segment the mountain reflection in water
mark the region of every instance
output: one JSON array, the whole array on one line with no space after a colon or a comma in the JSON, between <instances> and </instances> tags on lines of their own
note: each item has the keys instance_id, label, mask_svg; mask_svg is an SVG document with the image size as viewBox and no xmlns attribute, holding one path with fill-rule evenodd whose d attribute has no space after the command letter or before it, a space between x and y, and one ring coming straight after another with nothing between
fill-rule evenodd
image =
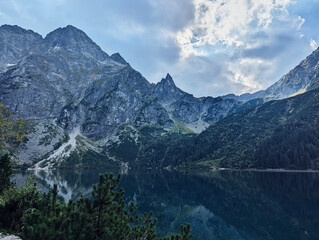
<instances>
[{"instance_id":1,"label":"mountain reflection in water","mask_svg":"<svg viewBox=\"0 0 319 240\"><path fill-rule=\"evenodd\" d=\"M194 239L232 239L236 240L247 239L281 239L286 240L319 239L319 173L261 172L237 171L182 172L162 170L144 170L131 170L127 173L122 175L121 186L125 191L125 200L130 201L135 201L138 207L139 214L148 211L153 211L154 215L158 219L157 230L162 235L178 232L180 224L190 223ZM99 173L110 172L117 174L118 170L72 170L62 169L58 170L34 172L37 184L43 191L47 191L54 183L58 185L60 195L67 199L78 199L81 195L89 197L92 189L92 185L98 182ZM20 173L15 176L17 184L24 182L28 173Z\"/></svg>"}]
</instances>

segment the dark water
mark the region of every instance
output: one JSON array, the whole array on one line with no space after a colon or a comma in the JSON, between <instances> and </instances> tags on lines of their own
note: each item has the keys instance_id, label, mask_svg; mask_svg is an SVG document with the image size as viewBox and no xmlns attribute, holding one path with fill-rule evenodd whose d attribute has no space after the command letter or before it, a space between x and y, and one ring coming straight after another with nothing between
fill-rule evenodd
<instances>
[{"instance_id":1,"label":"dark water","mask_svg":"<svg viewBox=\"0 0 319 240\"><path fill-rule=\"evenodd\" d=\"M229 240L254 239L281 239L286 240L319 239L319 173L258 172L236 171L198 172L185 173L163 170L144 170L132 171L122 175L121 186L125 189L125 199L136 201L139 212L152 211L158 220L157 230L162 235L178 232L180 224L190 223L194 239L225 239ZM36 172L36 181L45 192L53 183L57 183L62 196L68 199L78 199L81 195L89 196L93 186L98 180L99 174L108 170L57 170L49 172ZM25 181L25 174L20 173L15 178L18 184Z\"/></svg>"}]
</instances>

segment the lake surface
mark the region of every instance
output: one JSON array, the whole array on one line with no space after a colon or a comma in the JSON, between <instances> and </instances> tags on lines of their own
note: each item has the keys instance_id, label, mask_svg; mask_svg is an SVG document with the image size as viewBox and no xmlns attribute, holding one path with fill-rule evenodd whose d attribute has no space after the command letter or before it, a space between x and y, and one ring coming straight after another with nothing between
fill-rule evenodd
<instances>
[{"instance_id":1,"label":"lake surface","mask_svg":"<svg viewBox=\"0 0 319 240\"><path fill-rule=\"evenodd\" d=\"M319 173L313 172L262 172L240 171L220 171L182 172L163 170L131 170L122 174L121 186L125 191L125 200L130 201L135 201L140 212L153 211L154 215L158 219L157 230L162 235L167 235L173 232L179 232L179 224L191 223L193 239L243 240L256 239L279 239L286 240L319 239ZM99 173L110 172L117 174L116 170L99 169L101 170L55 170L48 172L35 172L37 185L45 192L54 183L58 184L61 196L67 199L78 199L81 195L90 196L92 185L98 182ZM26 173L20 173L15 176L16 183L20 184L26 180Z\"/></svg>"}]
</instances>

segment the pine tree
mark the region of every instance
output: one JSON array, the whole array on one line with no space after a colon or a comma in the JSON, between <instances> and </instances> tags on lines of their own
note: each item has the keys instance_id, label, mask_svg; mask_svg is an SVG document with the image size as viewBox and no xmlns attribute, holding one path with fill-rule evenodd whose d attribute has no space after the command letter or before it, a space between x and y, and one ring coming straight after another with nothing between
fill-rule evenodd
<instances>
[{"instance_id":1,"label":"pine tree","mask_svg":"<svg viewBox=\"0 0 319 240\"><path fill-rule=\"evenodd\" d=\"M10 159L8 154L6 154L0 157L0 194L7 188L11 186L10 177L12 174L12 163Z\"/></svg>"},{"instance_id":2,"label":"pine tree","mask_svg":"<svg viewBox=\"0 0 319 240\"><path fill-rule=\"evenodd\" d=\"M126 204L123 197L124 193L123 189L117 189L120 181L120 176L115 178L112 174L100 175L99 183L93 187L92 195L92 199L88 199L82 198L75 202L71 201L67 204L63 201L57 199L58 190L56 186L48 193L37 199L23 214L22 221L21 237L26 240L30 239L67 240L71 239L88 240L108 239L113 240L154 240L158 239L155 229L157 220L153 218L152 213L145 213L143 217L138 216L134 212L136 208L134 203ZM181 234L175 234L168 238L163 238L163 240L187 240L191 239L190 226L181 226Z\"/></svg>"}]
</instances>

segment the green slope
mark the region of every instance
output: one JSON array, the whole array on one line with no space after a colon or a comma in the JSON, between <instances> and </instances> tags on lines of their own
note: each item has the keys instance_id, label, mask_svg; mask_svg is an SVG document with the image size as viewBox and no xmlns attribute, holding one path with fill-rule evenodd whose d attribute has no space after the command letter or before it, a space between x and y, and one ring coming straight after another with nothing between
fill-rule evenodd
<instances>
[{"instance_id":1,"label":"green slope","mask_svg":"<svg viewBox=\"0 0 319 240\"><path fill-rule=\"evenodd\" d=\"M139 156L140 161L151 162L163 165L177 165L215 167L249 168L253 167L262 168L319 169L319 90L317 89L294 97L278 101L271 101L256 107L232 115L223 119L210 127L198 136L185 136L180 139L174 139L166 137L157 140L144 147Z\"/></svg>"}]
</instances>

